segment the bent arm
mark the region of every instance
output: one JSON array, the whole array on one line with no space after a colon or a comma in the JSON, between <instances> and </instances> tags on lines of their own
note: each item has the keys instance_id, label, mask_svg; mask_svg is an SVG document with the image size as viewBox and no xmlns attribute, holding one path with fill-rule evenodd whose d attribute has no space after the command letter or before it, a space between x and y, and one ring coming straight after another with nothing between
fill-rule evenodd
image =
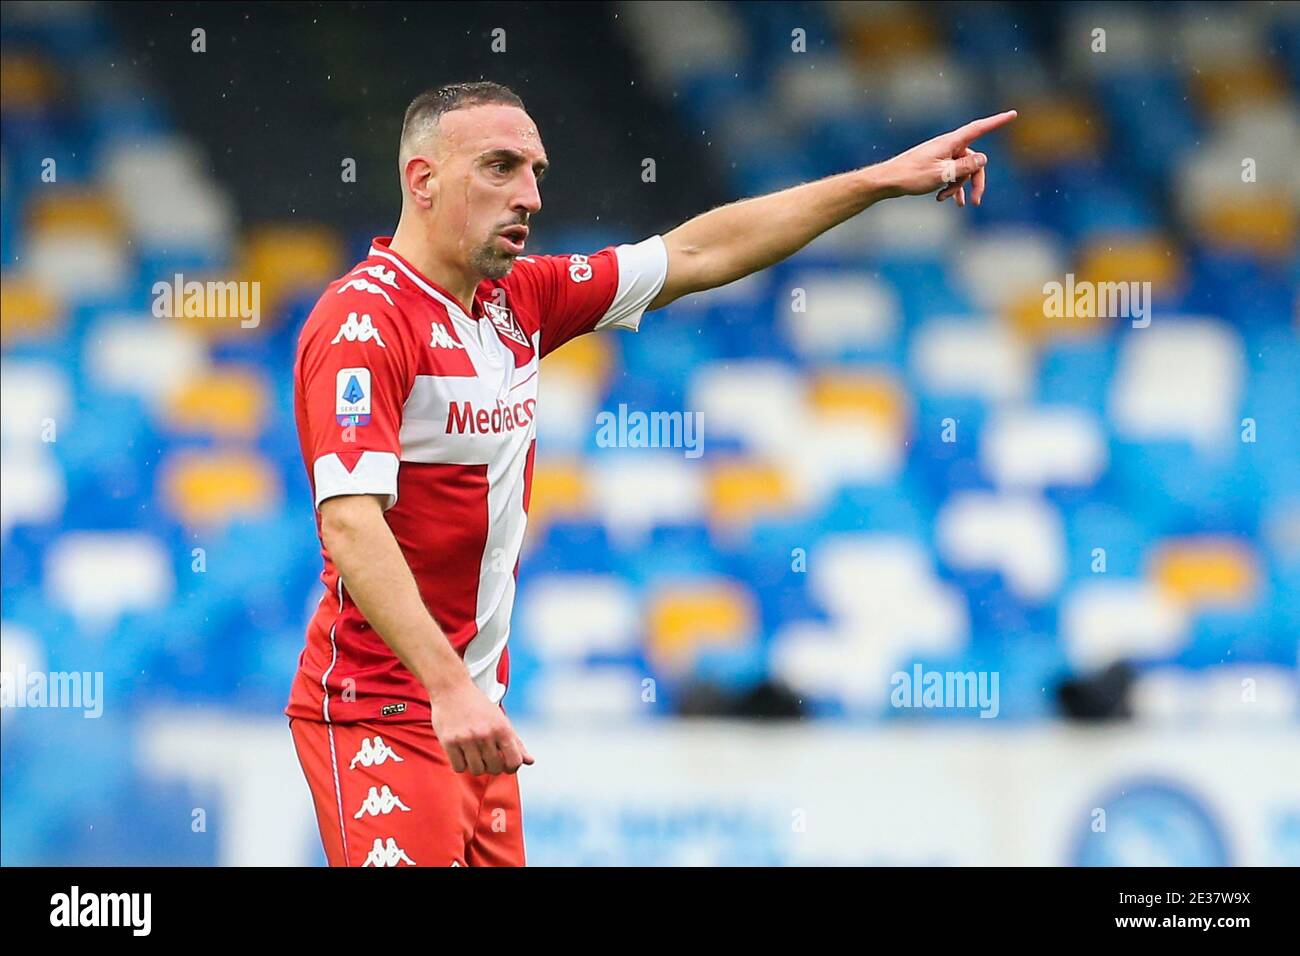
<instances>
[{"instance_id":1,"label":"bent arm","mask_svg":"<svg viewBox=\"0 0 1300 956\"><path fill-rule=\"evenodd\" d=\"M326 499L320 504L322 540L355 603L368 622L433 698L453 687L470 681L464 664L422 602L414 577L384 517L380 497L373 495L344 495Z\"/></svg>"}]
</instances>

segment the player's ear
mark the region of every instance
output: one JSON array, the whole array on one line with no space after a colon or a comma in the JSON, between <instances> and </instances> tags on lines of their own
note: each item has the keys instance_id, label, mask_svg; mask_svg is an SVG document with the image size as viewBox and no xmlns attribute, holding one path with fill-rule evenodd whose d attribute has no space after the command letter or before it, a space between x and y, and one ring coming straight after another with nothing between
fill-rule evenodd
<instances>
[{"instance_id":1,"label":"player's ear","mask_svg":"<svg viewBox=\"0 0 1300 956\"><path fill-rule=\"evenodd\" d=\"M436 170L434 164L425 157L416 156L407 161L405 172L407 190L414 202L422 208L431 208L435 201L437 189Z\"/></svg>"}]
</instances>

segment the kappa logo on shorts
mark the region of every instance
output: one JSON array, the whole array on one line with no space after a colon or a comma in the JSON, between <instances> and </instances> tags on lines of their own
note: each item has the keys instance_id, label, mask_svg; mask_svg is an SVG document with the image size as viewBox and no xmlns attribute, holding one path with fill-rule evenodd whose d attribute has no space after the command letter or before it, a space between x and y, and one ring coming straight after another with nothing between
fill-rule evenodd
<instances>
[{"instance_id":1,"label":"kappa logo on shorts","mask_svg":"<svg viewBox=\"0 0 1300 956\"><path fill-rule=\"evenodd\" d=\"M354 815L354 819L359 819L364 815L376 816L389 814L395 809L399 809L404 812L410 812L410 808L405 805L390 789L388 785L383 785L381 791L372 786L358 811Z\"/></svg>"},{"instance_id":2,"label":"kappa logo on shorts","mask_svg":"<svg viewBox=\"0 0 1300 956\"><path fill-rule=\"evenodd\" d=\"M402 863L412 866L418 865L396 844L394 838L388 837L386 842L377 837L374 841L372 847L362 867L394 867Z\"/></svg>"},{"instance_id":3,"label":"kappa logo on shorts","mask_svg":"<svg viewBox=\"0 0 1300 956\"><path fill-rule=\"evenodd\" d=\"M359 749L350 762L349 769L355 769L358 763L367 768L372 766L381 765L390 759L396 762L405 762L380 736L375 736L372 744L372 738L367 737L362 739Z\"/></svg>"}]
</instances>

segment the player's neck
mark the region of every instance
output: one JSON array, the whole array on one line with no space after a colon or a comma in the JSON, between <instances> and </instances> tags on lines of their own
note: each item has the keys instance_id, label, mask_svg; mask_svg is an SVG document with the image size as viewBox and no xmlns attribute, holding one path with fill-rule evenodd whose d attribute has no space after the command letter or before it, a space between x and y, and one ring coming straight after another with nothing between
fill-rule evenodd
<instances>
[{"instance_id":1,"label":"player's neck","mask_svg":"<svg viewBox=\"0 0 1300 956\"><path fill-rule=\"evenodd\" d=\"M398 225L389 246L392 252L409 262L419 273L451 295L468 316L472 314L473 296L480 278L466 272L438 250L428 238L424 231L411 225L404 219Z\"/></svg>"}]
</instances>

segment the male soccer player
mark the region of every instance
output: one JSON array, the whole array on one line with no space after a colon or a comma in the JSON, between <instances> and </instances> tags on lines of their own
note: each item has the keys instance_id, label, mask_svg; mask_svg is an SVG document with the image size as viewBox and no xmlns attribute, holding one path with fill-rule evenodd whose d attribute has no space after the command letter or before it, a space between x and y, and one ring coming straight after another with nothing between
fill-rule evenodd
<instances>
[{"instance_id":1,"label":"male soccer player","mask_svg":"<svg viewBox=\"0 0 1300 956\"><path fill-rule=\"evenodd\" d=\"M375 239L366 258L326 288L300 334L295 372L295 411L302 452L315 495L325 590L310 625L286 712L330 865L387 866L523 865L525 854L516 771L533 760L500 706L508 681L507 640L532 475L539 360L577 335L610 328L637 329L644 312L778 263L830 228L885 198L928 193L981 203L987 158L969 144L1016 117L1011 111L970 123L882 163L706 212L666 234L584 255L524 256L531 216L541 209L539 186L548 162L537 128L516 94L498 84L452 84L417 96L406 112L398 152L403 205L394 236Z\"/></svg>"}]
</instances>

